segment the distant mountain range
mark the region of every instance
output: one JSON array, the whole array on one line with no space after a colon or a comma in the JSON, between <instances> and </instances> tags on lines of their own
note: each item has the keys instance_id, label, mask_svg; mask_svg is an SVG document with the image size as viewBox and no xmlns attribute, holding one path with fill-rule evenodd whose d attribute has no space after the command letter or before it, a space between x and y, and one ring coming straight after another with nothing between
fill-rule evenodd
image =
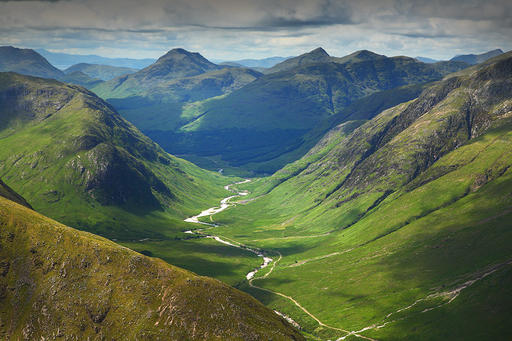
<instances>
[{"instance_id":1,"label":"distant mountain range","mask_svg":"<svg viewBox=\"0 0 512 341\"><path fill-rule=\"evenodd\" d=\"M331 57L322 49L315 49L309 53L287 60L267 70L267 74L222 97L207 99L203 102L196 102L183 106L153 111L152 120L146 114L151 106L137 105L130 106L131 101L143 102L129 94L123 99L115 80L109 81L112 91L104 91L105 83L95 89L103 98L107 99L137 126L167 150L190 158L204 166L215 168L215 164L246 165L259 172L272 172L307 151L326 128L324 121L334 115L339 114L354 101L376 92L411 84L417 84L440 79L446 74L464 68L468 64L456 62L445 62L431 65L419 62L411 58L401 57L390 58L367 51L360 51L342 58ZM149 86L153 91L159 88L152 87L159 77L146 77L147 71L142 70L121 80L125 83L130 78L140 77L141 81L133 82L132 88ZM306 135L318 125L322 126L314 137L304 140ZM201 163L214 156L220 156L221 162ZM159 68L170 69L169 63L162 60ZM201 77L206 77L211 74L205 70ZM197 159L192 155L199 156L202 160Z\"/></svg>"},{"instance_id":2,"label":"distant mountain range","mask_svg":"<svg viewBox=\"0 0 512 341\"><path fill-rule=\"evenodd\" d=\"M171 50L152 64L140 70L102 65L77 64L62 72L54 67L36 52L5 47L4 70L45 77L85 86L110 102L128 119L171 153L182 155L205 167L213 169L241 166L252 172L266 173L274 171L307 152L328 128L343 121L344 113L356 100L359 108L369 106L384 108L380 103L391 105L416 94L422 88L416 87L391 91L393 89L437 80L450 73L467 67L468 63L455 60L427 64L408 57L388 57L364 50L342 57L331 57L322 47L296 57L289 58L263 70L265 75L249 68L215 64L200 55L179 48ZM471 62L481 61L501 52L497 50L467 59ZM381 91L387 91L387 97L367 97ZM376 101L373 105L360 103L366 96L368 101ZM366 118L372 115L360 113Z\"/></svg>"},{"instance_id":3,"label":"distant mountain range","mask_svg":"<svg viewBox=\"0 0 512 341\"><path fill-rule=\"evenodd\" d=\"M422 62L427 63L435 63L439 61L439 60L434 59L426 57L425 57L418 56L414 58Z\"/></svg>"},{"instance_id":4,"label":"distant mountain range","mask_svg":"<svg viewBox=\"0 0 512 341\"><path fill-rule=\"evenodd\" d=\"M143 68L155 62L155 59L148 58L144 59L118 58L111 58L95 55L84 55L53 52L43 49L36 49L37 52L47 59L50 63L63 70L75 64L84 63L106 65L139 69Z\"/></svg>"},{"instance_id":5,"label":"distant mountain range","mask_svg":"<svg viewBox=\"0 0 512 341\"><path fill-rule=\"evenodd\" d=\"M85 63L80 63L71 66L63 71L67 74L75 72L81 72L93 78L99 79L104 81L108 80L127 74L133 73L139 70L137 69L124 67L120 67L108 65L89 64Z\"/></svg>"},{"instance_id":6,"label":"distant mountain range","mask_svg":"<svg viewBox=\"0 0 512 341\"><path fill-rule=\"evenodd\" d=\"M227 65L240 67L261 68L269 68L291 57L279 57L271 57L260 59L246 59L230 61L225 61L215 60L215 62L221 65Z\"/></svg>"},{"instance_id":7,"label":"distant mountain range","mask_svg":"<svg viewBox=\"0 0 512 341\"><path fill-rule=\"evenodd\" d=\"M501 49L497 49L485 53L479 54L458 55L451 59L451 61L461 61L473 65L481 63L489 59L500 55L504 53Z\"/></svg>"},{"instance_id":8,"label":"distant mountain range","mask_svg":"<svg viewBox=\"0 0 512 341\"><path fill-rule=\"evenodd\" d=\"M471 65L475 65L476 64L481 63L489 59L504 53L501 49L497 49L480 54L475 54L459 55L454 57L449 60L452 61L458 61L467 63ZM430 58L417 56L419 57L414 57L418 60L427 63L434 63L440 61Z\"/></svg>"}]
</instances>

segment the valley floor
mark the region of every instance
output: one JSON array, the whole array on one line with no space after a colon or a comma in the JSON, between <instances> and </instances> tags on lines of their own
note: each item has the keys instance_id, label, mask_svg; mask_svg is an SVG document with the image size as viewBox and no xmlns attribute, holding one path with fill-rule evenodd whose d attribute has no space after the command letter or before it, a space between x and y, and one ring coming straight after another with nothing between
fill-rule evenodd
<instances>
[{"instance_id":1,"label":"valley floor","mask_svg":"<svg viewBox=\"0 0 512 341\"><path fill-rule=\"evenodd\" d=\"M449 251L462 268L452 276L447 275L439 281L441 274L436 274L432 266L421 265L426 277L430 273L431 279L422 283L424 276L412 273L409 265L403 267L402 273L377 272L375 266L382 266L386 258L396 261L393 256L406 246L397 246L396 251L382 245L382 241L376 240L336 251L332 247L326 247L326 242L340 237L340 231L312 234L286 236L276 232L274 237L261 238L257 227L241 229L238 224L226 225L217 223L213 216L224 211L224 217L233 217L225 209L237 205L236 215L250 200L237 200L237 196L246 195L247 191L235 190L239 195L232 195L225 199L218 208L211 208L194 217L186 220L192 223L200 223L207 227L190 230L191 234L202 238L195 242L215 242L227 246L252 260L260 256L259 264L244 262L245 273L241 268L237 273L238 278L237 287L251 294L273 309L289 316L312 339L334 339L338 340L361 339L373 340L380 339L406 339L409 332L403 331L413 327L419 330L438 322L446 314L457 317L453 311L463 307L462 317L470 305L465 306L460 302L469 300L481 314L490 308L482 297L492 298L497 295L484 289L501 278L508 280L512 275L512 258L506 258L509 247L498 245L496 250L501 249L504 261L494 263L476 261L472 271L458 259L460 250ZM476 223L484 236L485 230L509 226L506 222L512 220L512 211L509 206L504 209L487 207L489 213ZM353 289L342 282L355 282L366 293L339 300L340 290ZM436 238L438 245L425 245L429 249L444 248L451 238L461 239L452 231L442 239ZM431 335L460 335L460 325L455 324L451 331L438 329ZM406 288L388 283L388 275L392 275L392 281L404 281L409 284L412 277L416 283ZM430 219L444 219L441 211L422 218L428 226ZM456 206L465 203L457 202L445 211L457 212ZM363 309L354 307L353 300L362 302ZM417 248L416 255L425 253L425 246ZM361 267L359 273L351 267L359 263ZM221 270L217 268L215 276L222 279ZM375 280L386 284L382 287L378 284L371 284ZM462 236L475 232L460 231ZM447 283L437 287L432 284L441 282ZM471 209L486 209L481 207L471 205ZM404 231L396 230L394 234L399 235ZM468 244L463 252L472 248ZM386 296L398 296L391 300ZM504 235L511 233L505 228ZM419 339L430 339L424 335ZM481 242L489 243L482 237ZM232 184L238 187L244 184Z\"/></svg>"}]
</instances>

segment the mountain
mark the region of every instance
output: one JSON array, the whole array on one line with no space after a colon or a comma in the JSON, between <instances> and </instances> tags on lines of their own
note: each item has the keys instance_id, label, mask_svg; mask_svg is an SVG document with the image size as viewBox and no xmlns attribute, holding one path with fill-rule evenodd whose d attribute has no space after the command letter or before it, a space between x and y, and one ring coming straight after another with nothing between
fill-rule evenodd
<instances>
[{"instance_id":1,"label":"mountain","mask_svg":"<svg viewBox=\"0 0 512 341\"><path fill-rule=\"evenodd\" d=\"M52 65L43 57L33 50L27 49L21 49L10 46L0 46L0 72L9 71L16 72L22 74L40 77L57 79L64 76L63 72Z\"/></svg>"},{"instance_id":2,"label":"mountain","mask_svg":"<svg viewBox=\"0 0 512 341\"><path fill-rule=\"evenodd\" d=\"M191 88L199 86L202 87L219 89L227 85L230 79L233 81L235 74L230 72L224 67L212 63L198 53L192 53L183 49L173 49L161 57L153 64L135 73L115 78L103 84L94 91L106 99L136 97L151 97L154 92L166 92L166 88L171 88L169 92L171 97L176 90L180 91L179 79L192 77L215 71L225 71L220 73L215 73L212 80L202 77L195 79L184 80L183 82L186 87ZM222 78L222 75L227 75L227 80L217 81ZM246 70L246 73L258 74L251 70Z\"/></svg>"},{"instance_id":3,"label":"mountain","mask_svg":"<svg viewBox=\"0 0 512 341\"><path fill-rule=\"evenodd\" d=\"M102 82L100 79L94 78L89 75L75 69L65 73L51 65L45 58L33 50L27 49L21 49L9 46L0 47L0 72L14 72L26 75L60 80L61 81L79 85L89 88L96 86Z\"/></svg>"},{"instance_id":4,"label":"mountain","mask_svg":"<svg viewBox=\"0 0 512 341\"><path fill-rule=\"evenodd\" d=\"M212 63L198 53L193 53L180 48L171 50L159 58L156 62L132 75L128 75L127 79L133 78L135 80L143 82L151 82L157 79L173 79L198 75L209 71L218 70L223 68L213 63Z\"/></svg>"},{"instance_id":5,"label":"mountain","mask_svg":"<svg viewBox=\"0 0 512 341\"><path fill-rule=\"evenodd\" d=\"M164 102L185 103L183 102L195 101L221 95L239 88L247 84L260 77L260 73L251 69L243 68L223 68L192 76L178 77L171 76L167 77L149 76L136 73L132 75L123 76L101 84L93 89L95 93L108 100L123 99L123 101L116 101L116 103L130 102L134 99L143 99L157 103Z\"/></svg>"},{"instance_id":6,"label":"mountain","mask_svg":"<svg viewBox=\"0 0 512 341\"><path fill-rule=\"evenodd\" d=\"M231 61L223 61L218 64L224 65L228 65L240 67L259 68L270 68L281 62L282 62L289 58L281 57L271 57L260 59L246 59Z\"/></svg>"},{"instance_id":7,"label":"mountain","mask_svg":"<svg viewBox=\"0 0 512 341\"><path fill-rule=\"evenodd\" d=\"M123 67L137 69L141 69L155 62L155 59L141 59L119 58L111 58L95 55L85 55L61 53L51 52L44 49L37 49L36 51L43 56L54 65L61 69L65 69L70 67L73 65L81 63L93 64L108 65L118 67Z\"/></svg>"},{"instance_id":8,"label":"mountain","mask_svg":"<svg viewBox=\"0 0 512 341\"><path fill-rule=\"evenodd\" d=\"M246 68L224 67L213 64L197 53L193 53L180 49L175 49L163 56L154 64L133 74L122 76L103 83L93 88L94 92L114 105L121 114L140 127L155 129L164 127L168 129L176 129L196 119L195 115L190 117L189 112L195 113L195 102L224 95L238 89L260 77L262 73Z\"/></svg>"},{"instance_id":9,"label":"mountain","mask_svg":"<svg viewBox=\"0 0 512 341\"><path fill-rule=\"evenodd\" d=\"M504 53L501 49L494 49L496 50L489 51L485 53L479 54L458 55L452 58L451 61L455 61L464 62L472 65L481 63L489 59L500 55Z\"/></svg>"},{"instance_id":10,"label":"mountain","mask_svg":"<svg viewBox=\"0 0 512 341\"><path fill-rule=\"evenodd\" d=\"M307 155L270 176L246 185L253 193L231 209L213 216L211 220L218 225L208 232L275 254L279 261L273 264L272 272L242 288L268 304L289 315L308 331L319 337L334 339L355 334L378 340L436 340L441 339L478 340L487 338L506 339L512 336L507 326L512 322L511 298L512 258L510 222L512 215L512 52L448 76L426 87L418 97L388 109L354 128L353 121L344 122L332 129Z\"/></svg>"},{"instance_id":11,"label":"mountain","mask_svg":"<svg viewBox=\"0 0 512 341\"><path fill-rule=\"evenodd\" d=\"M108 104L84 88L56 81L19 75L14 73L0 73L0 176L15 190L26 198L37 211L67 224L112 238L123 240L141 239L147 237L164 238L164 230L168 237L182 229L182 219L195 212L197 206L212 204L226 192L219 187L223 180L218 175L204 171L185 161L168 154L124 119Z\"/></svg>"},{"instance_id":12,"label":"mountain","mask_svg":"<svg viewBox=\"0 0 512 341\"><path fill-rule=\"evenodd\" d=\"M106 81L123 75L133 73L137 71L138 69L123 67L119 67L108 65L90 64L84 63L80 63L71 66L63 71L67 74L75 72L82 72L90 77L95 78Z\"/></svg>"},{"instance_id":13,"label":"mountain","mask_svg":"<svg viewBox=\"0 0 512 341\"><path fill-rule=\"evenodd\" d=\"M433 58L425 57L418 56L414 58L422 62L427 63L434 63L439 62L439 60L431 59Z\"/></svg>"},{"instance_id":14,"label":"mountain","mask_svg":"<svg viewBox=\"0 0 512 341\"><path fill-rule=\"evenodd\" d=\"M173 126L160 119L151 122L143 113L130 116L130 121L169 152L191 159L204 167L215 169L235 166L260 173L271 173L306 153L332 125L342 123L348 115L343 112L354 102L381 91L386 91L403 86L423 83L440 79L446 74L467 67L466 63L452 62L440 64L426 64L407 57L385 57L366 51L360 51L343 58L332 58L320 50L315 50L324 62L302 65L285 71L270 73L222 97L208 99L188 107L184 114L189 121L180 126ZM392 92L387 92L388 105L397 105ZM412 98L403 98L404 91L400 90L395 97L401 101ZM337 120L327 123L334 115ZM314 136L308 134L316 129ZM295 62L307 60L298 58ZM381 102L387 99L379 98Z\"/></svg>"},{"instance_id":15,"label":"mountain","mask_svg":"<svg viewBox=\"0 0 512 341\"><path fill-rule=\"evenodd\" d=\"M253 298L216 280L200 276L168 264L159 259L147 257L100 237L62 225L12 201L0 197L0 298L0 334L2 339L49 339L58 338L81 339L129 339L202 340L211 339L278 340L282 339L303 340L302 335L291 327L285 320ZM0 196L3 186L0 181Z\"/></svg>"},{"instance_id":16,"label":"mountain","mask_svg":"<svg viewBox=\"0 0 512 341\"><path fill-rule=\"evenodd\" d=\"M326 62L330 62L330 56L323 48L319 47L307 53L303 54L299 56L290 58L283 61L264 71L264 73L271 73L283 71L291 69L300 66L311 64Z\"/></svg>"}]
</instances>

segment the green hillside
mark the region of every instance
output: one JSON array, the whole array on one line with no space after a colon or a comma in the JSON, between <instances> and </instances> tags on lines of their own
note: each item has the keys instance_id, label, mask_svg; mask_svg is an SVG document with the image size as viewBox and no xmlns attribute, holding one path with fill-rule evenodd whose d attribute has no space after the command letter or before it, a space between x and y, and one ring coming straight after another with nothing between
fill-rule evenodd
<instances>
[{"instance_id":1,"label":"green hillside","mask_svg":"<svg viewBox=\"0 0 512 341\"><path fill-rule=\"evenodd\" d=\"M216 280L199 276L166 263L159 259L144 256L100 237L67 227L13 202L0 197L0 334L2 340L39 339L81 339L208 340L230 339L245 340L303 340L302 336L283 319L253 298Z\"/></svg>"},{"instance_id":2,"label":"green hillside","mask_svg":"<svg viewBox=\"0 0 512 341\"><path fill-rule=\"evenodd\" d=\"M428 82L439 79L446 74L468 66L464 63L438 64L425 64L408 57L397 57L389 58L362 51L349 56L344 63L334 61L308 64L285 71L268 74L225 96L209 99L187 108L186 115L196 118L177 129L168 128L165 123L155 129L156 123L130 117L132 121L150 137L171 153L184 156L208 168L240 167L259 173L271 173L288 163L301 157L331 126L326 121L332 122L332 117L337 116L336 124L344 122L344 112L352 103L375 93L403 86ZM399 104L392 92L388 92L389 102L393 105ZM396 98L402 100L403 92L398 92ZM210 165L205 159L212 159Z\"/></svg>"},{"instance_id":3,"label":"green hillside","mask_svg":"<svg viewBox=\"0 0 512 341\"><path fill-rule=\"evenodd\" d=\"M477 340L484 338L506 339L511 336L508 326L512 320L509 295L512 258L510 222L512 218L512 91L512 54L508 53L480 65L460 72L426 88L418 98L388 109L355 129L348 122L338 126L327 135L303 158L285 167L274 175L245 186L253 193L242 203L211 218L222 226L212 228L211 233L265 250L279 260L244 288L270 307L290 315L307 331L323 338L357 339L361 337L382 340L438 339Z\"/></svg>"},{"instance_id":4,"label":"green hillside","mask_svg":"<svg viewBox=\"0 0 512 341\"><path fill-rule=\"evenodd\" d=\"M213 203L224 194L224 190L217 190L216 186L228 181L214 174L202 170L185 161L176 158L166 153L115 112L111 107L93 94L82 88L57 82L2 72L0 76L0 91L2 97L0 143L0 174L16 191L20 193L39 211L63 222L114 238L130 239L145 233L149 236L159 235L157 226L168 225L166 216L181 218L195 212L195 206Z\"/></svg>"}]
</instances>

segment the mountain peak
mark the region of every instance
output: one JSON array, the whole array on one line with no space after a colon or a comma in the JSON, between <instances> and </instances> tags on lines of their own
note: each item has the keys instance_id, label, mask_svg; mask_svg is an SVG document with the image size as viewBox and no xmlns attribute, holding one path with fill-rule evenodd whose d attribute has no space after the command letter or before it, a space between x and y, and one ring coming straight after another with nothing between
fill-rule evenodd
<instances>
[{"instance_id":1,"label":"mountain peak","mask_svg":"<svg viewBox=\"0 0 512 341\"><path fill-rule=\"evenodd\" d=\"M465 62L472 65L481 63L491 58L495 57L504 53L501 49L496 49L480 54L474 54L458 55L449 60L454 61L458 61Z\"/></svg>"},{"instance_id":2,"label":"mountain peak","mask_svg":"<svg viewBox=\"0 0 512 341\"><path fill-rule=\"evenodd\" d=\"M277 64L273 67L268 69L266 73L272 73L291 69L295 67L324 62L329 62L331 58L327 52L323 48L319 47L311 51L298 56L287 59L282 62Z\"/></svg>"},{"instance_id":3,"label":"mountain peak","mask_svg":"<svg viewBox=\"0 0 512 341\"><path fill-rule=\"evenodd\" d=\"M188 51L182 48L174 48L162 56L153 64L134 74L135 75L152 78L153 77L166 78L171 79L198 75L210 71L220 69L221 67L211 62L198 53Z\"/></svg>"},{"instance_id":4,"label":"mountain peak","mask_svg":"<svg viewBox=\"0 0 512 341\"><path fill-rule=\"evenodd\" d=\"M63 72L59 70L49 63L45 58L35 51L31 49L23 49L10 46L0 46L0 72L9 72L9 71L32 76L47 78L53 78L57 79L63 76Z\"/></svg>"},{"instance_id":5,"label":"mountain peak","mask_svg":"<svg viewBox=\"0 0 512 341\"><path fill-rule=\"evenodd\" d=\"M319 47L305 54L307 55L324 56L329 57L329 54L321 47Z\"/></svg>"},{"instance_id":6,"label":"mountain peak","mask_svg":"<svg viewBox=\"0 0 512 341\"><path fill-rule=\"evenodd\" d=\"M383 58L386 58L386 56L377 54L371 51L367 50L358 50L346 56L339 58L335 58L336 62L344 64L345 63L349 63L367 61L375 60Z\"/></svg>"}]
</instances>

